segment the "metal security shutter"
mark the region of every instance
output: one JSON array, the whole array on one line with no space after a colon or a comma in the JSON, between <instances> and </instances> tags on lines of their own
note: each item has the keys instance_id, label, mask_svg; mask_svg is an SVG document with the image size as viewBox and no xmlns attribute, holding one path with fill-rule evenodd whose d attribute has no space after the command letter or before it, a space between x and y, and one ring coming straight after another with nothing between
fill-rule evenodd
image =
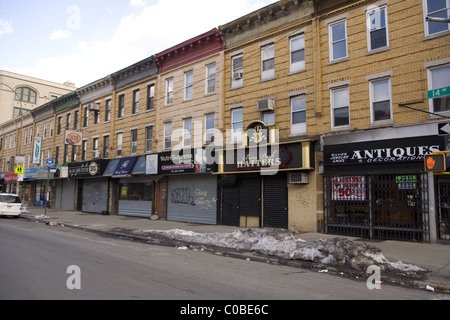
<instances>
[{"instance_id":1,"label":"metal security shutter","mask_svg":"<svg viewBox=\"0 0 450 320\"><path fill-rule=\"evenodd\" d=\"M83 185L83 192L82 211L85 212L99 213L106 212L108 207L107 205L108 201L108 179L85 179Z\"/></svg>"},{"instance_id":2,"label":"metal security shutter","mask_svg":"<svg viewBox=\"0 0 450 320\"><path fill-rule=\"evenodd\" d=\"M261 211L261 179L258 177L247 177L242 179L239 183L240 189L240 215L245 216L260 217Z\"/></svg>"},{"instance_id":3,"label":"metal security shutter","mask_svg":"<svg viewBox=\"0 0 450 320\"><path fill-rule=\"evenodd\" d=\"M167 216L167 220L174 221L210 224L217 224L217 177L212 175L201 175L191 175L169 176L167 204L168 209Z\"/></svg>"},{"instance_id":4,"label":"metal security shutter","mask_svg":"<svg viewBox=\"0 0 450 320\"><path fill-rule=\"evenodd\" d=\"M285 175L269 176L263 177L263 206L264 210L263 219L263 226L267 227L288 229L288 207L287 184L287 180Z\"/></svg>"},{"instance_id":5,"label":"metal security shutter","mask_svg":"<svg viewBox=\"0 0 450 320\"><path fill-rule=\"evenodd\" d=\"M75 196L76 180L69 180L65 179L58 181L57 186L57 190L55 208L59 210L74 210Z\"/></svg>"},{"instance_id":6,"label":"metal security shutter","mask_svg":"<svg viewBox=\"0 0 450 320\"><path fill-rule=\"evenodd\" d=\"M239 188L236 186L223 186L222 189L222 224L229 226L239 226L239 216L240 218L239 209Z\"/></svg>"}]
</instances>

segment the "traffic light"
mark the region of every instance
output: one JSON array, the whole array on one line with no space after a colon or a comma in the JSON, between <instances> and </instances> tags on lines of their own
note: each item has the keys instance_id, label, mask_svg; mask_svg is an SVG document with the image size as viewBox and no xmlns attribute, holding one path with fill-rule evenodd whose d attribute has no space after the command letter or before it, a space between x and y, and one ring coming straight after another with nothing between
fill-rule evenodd
<instances>
[{"instance_id":1,"label":"traffic light","mask_svg":"<svg viewBox=\"0 0 450 320\"><path fill-rule=\"evenodd\" d=\"M445 154L428 154L430 155L425 155L424 159L425 161L425 171L428 172L441 172L446 171L446 167Z\"/></svg>"}]
</instances>

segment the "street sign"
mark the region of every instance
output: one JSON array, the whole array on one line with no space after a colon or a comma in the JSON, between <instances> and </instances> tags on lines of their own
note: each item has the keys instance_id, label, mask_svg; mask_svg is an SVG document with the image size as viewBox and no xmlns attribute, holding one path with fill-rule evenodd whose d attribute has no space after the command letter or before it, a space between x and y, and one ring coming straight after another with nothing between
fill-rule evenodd
<instances>
[{"instance_id":1,"label":"street sign","mask_svg":"<svg viewBox=\"0 0 450 320\"><path fill-rule=\"evenodd\" d=\"M441 135L446 135L450 134L450 123L440 123L442 124L438 124L438 134Z\"/></svg>"},{"instance_id":2,"label":"street sign","mask_svg":"<svg viewBox=\"0 0 450 320\"><path fill-rule=\"evenodd\" d=\"M446 171L446 167L445 154L429 154L424 156L425 166L425 171L428 172L441 172Z\"/></svg>"},{"instance_id":3,"label":"street sign","mask_svg":"<svg viewBox=\"0 0 450 320\"><path fill-rule=\"evenodd\" d=\"M18 165L15 169L15 174L24 174L24 168L20 165Z\"/></svg>"},{"instance_id":4,"label":"street sign","mask_svg":"<svg viewBox=\"0 0 450 320\"><path fill-rule=\"evenodd\" d=\"M433 90L428 91L428 99L438 98L441 97L445 96L450 95L450 86L448 87L446 87Z\"/></svg>"},{"instance_id":5,"label":"street sign","mask_svg":"<svg viewBox=\"0 0 450 320\"><path fill-rule=\"evenodd\" d=\"M49 166L53 165L54 162L53 159L50 158L46 160L48 161L46 162Z\"/></svg>"}]
</instances>

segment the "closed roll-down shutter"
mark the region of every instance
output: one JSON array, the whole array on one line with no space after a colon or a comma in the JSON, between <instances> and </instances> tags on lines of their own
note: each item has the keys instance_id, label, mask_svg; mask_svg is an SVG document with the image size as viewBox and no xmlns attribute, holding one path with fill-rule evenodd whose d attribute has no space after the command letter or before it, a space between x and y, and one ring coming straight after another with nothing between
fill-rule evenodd
<instances>
[{"instance_id":1,"label":"closed roll-down shutter","mask_svg":"<svg viewBox=\"0 0 450 320\"><path fill-rule=\"evenodd\" d=\"M87 212L98 213L107 212L108 192L108 179L85 179L83 185L83 194L82 211Z\"/></svg>"},{"instance_id":2,"label":"closed roll-down shutter","mask_svg":"<svg viewBox=\"0 0 450 320\"><path fill-rule=\"evenodd\" d=\"M182 175L178 176L170 176L169 179L167 205L168 209L167 216L167 220L174 221L210 224L217 224L217 177L210 175Z\"/></svg>"},{"instance_id":3,"label":"closed roll-down shutter","mask_svg":"<svg viewBox=\"0 0 450 320\"><path fill-rule=\"evenodd\" d=\"M288 208L287 185L286 176L282 175L283 176L264 177L263 184L264 182L263 191L263 202L264 210L263 223L264 227L285 228L283 229L288 229Z\"/></svg>"}]
</instances>

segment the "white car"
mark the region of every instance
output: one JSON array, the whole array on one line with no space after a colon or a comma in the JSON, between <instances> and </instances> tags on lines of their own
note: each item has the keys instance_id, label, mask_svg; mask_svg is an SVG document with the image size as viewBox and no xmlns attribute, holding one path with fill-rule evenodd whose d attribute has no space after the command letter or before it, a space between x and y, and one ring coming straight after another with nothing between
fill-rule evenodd
<instances>
[{"instance_id":1,"label":"white car","mask_svg":"<svg viewBox=\"0 0 450 320\"><path fill-rule=\"evenodd\" d=\"M12 194L0 193L0 216L10 216L15 218L19 218L22 213L23 209L22 201L21 200L19 196L15 194Z\"/></svg>"}]
</instances>

